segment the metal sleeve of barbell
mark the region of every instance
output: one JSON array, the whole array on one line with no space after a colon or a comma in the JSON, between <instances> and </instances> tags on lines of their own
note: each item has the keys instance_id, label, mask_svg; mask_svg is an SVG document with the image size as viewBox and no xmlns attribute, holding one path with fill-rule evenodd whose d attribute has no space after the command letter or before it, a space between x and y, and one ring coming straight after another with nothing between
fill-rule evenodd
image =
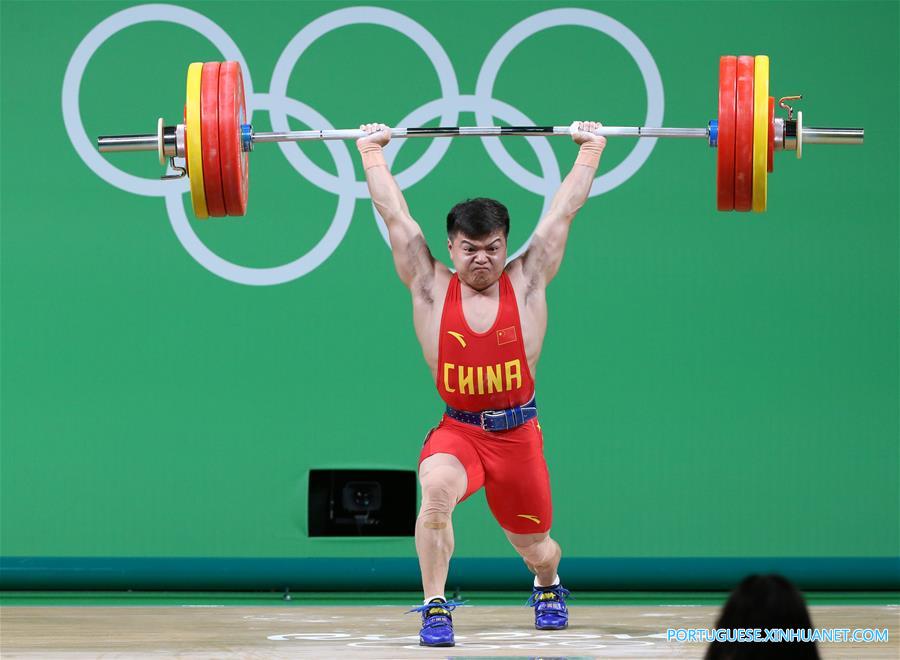
<instances>
[{"instance_id":1,"label":"metal sleeve of barbell","mask_svg":"<svg viewBox=\"0 0 900 660\"><path fill-rule=\"evenodd\" d=\"M515 126L503 127L481 126L467 127L454 127L391 128L393 138L407 138L422 137L427 138L446 137L535 136L558 136L571 134L569 126ZM357 129L335 129L281 132L253 132L253 142L272 142L358 139L367 135L364 131ZM598 135L632 137L657 137L708 138L708 128L619 127L613 126L605 126L593 132Z\"/></svg>"},{"instance_id":2,"label":"metal sleeve of barbell","mask_svg":"<svg viewBox=\"0 0 900 660\"><path fill-rule=\"evenodd\" d=\"M803 133L802 139L804 144L863 144L864 140L864 129L860 128L808 127L804 125L802 129Z\"/></svg>"},{"instance_id":3,"label":"metal sleeve of barbell","mask_svg":"<svg viewBox=\"0 0 900 660\"><path fill-rule=\"evenodd\" d=\"M98 151L103 152L142 151L156 151L158 148L158 135L153 134L149 135L136 135L102 136L98 137Z\"/></svg>"}]
</instances>

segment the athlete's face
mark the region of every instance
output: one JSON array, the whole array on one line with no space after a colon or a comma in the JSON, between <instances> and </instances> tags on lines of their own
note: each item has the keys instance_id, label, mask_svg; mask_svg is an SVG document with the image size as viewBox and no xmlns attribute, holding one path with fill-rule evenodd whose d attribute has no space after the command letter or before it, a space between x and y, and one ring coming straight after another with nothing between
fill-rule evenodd
<instances>
[{"instance_id":1,"label":"athlete's face","mask_svg":"<svg viewBox=\"0 0 900 660\"><path fill-rule=\"evenodd\" d=\"M448 240L448 248L452 262L461 280L473 289L480 291L487 288L499 280L505 266L507 254L507 247L506 238L500 229L490 235L476 239L458 233Z\"/></svg>"}]
</instances>

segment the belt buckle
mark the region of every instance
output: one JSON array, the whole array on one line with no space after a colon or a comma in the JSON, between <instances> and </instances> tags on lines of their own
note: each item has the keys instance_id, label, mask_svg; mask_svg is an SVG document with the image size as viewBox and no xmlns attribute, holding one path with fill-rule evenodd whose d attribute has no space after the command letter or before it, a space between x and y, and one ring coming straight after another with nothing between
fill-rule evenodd
<instances>
[{"instance_id":1,"label":"belt buckle","mask_svg":"<svg viewBox=\"0 0 900 660\"><path fill-rule=\"evenodd\" d=\"M497 412L492 410L488 410L486 411L482 411L479 413L480 421L480 425L483 431L488 431L485 425L485 413L495 414Z\"/></svg>"}]
</instances>

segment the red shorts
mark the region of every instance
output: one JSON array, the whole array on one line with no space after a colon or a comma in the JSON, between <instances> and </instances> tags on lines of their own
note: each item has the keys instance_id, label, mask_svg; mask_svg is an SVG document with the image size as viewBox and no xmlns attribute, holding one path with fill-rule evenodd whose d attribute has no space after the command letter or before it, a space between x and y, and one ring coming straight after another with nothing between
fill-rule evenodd
<instances>
[{"instance_id":1,"label":"red shorts","mask_svg":"<svg viewBox=\"0 0 900 660\"><path fill-rule=\"evenodd\" d=\"M467 489L462 501L484 486L487 502L494 516L504 530L518 534L540 533L549 531L552 521L552 508L549 475L543 453L543 435L536 418L512 430L497 432L487 432L478 427L457 421L444 415L439 425L428 433L418 463L435 453L448 453L458 458L465 468L468 481Z\"/></svg>"}]
</instances>

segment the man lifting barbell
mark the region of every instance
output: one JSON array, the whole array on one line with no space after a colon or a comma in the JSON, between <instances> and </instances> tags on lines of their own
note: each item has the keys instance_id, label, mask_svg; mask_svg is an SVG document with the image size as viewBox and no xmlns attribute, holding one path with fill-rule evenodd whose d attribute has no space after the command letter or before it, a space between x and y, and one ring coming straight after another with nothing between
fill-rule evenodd
<instances>
[{"instance_id":1,"label":"man lifting barbell","mask_svg":"<svg viewBox=\"0 0 900 660\"><path fill-rule=\"evenodd\" d=\"M434 259L381 153L393 132L382 124L368 124L357 130L331 129L255 132L246 111L242 71L237 61L189 64L183 123L167 126L160 117L154 134L102 136L97 139L99 151L153 151L176 172L161 178L190 177L191 203L196 217L241 216L248 212L249 154L257 143L358 139L372 199L387 224L397 272L412 292L415 330L447 410L439 425L429 433L421 453L419 473L424 498L416 527L416 542L426 599L422 608L422 645L453 646L451 611L459 604L445 601L444 590L453 543L451 516L455 506L483 486L492 512L536 579L531 599L537 629L559 629L567 627L566 591L556 573L562 551L550 537L551 497L534 394L534 375L546 327L545 287L559 269L571 220L587 199L607 136L703 139L716 150L716 208L721 211L766 211L769 174L777 151L793 151L800 159L804 144L863 144L863 128L809 127L786 101L801 99L800 95L781 97L777 105L788 111L787 119L775 116L776 97L769 96L769 57L762 55L719 57L718 116L702 128L670 128L658 126L605 126L592 122L577 122L569 126L395 127L393 138L484 136L571 136L581 146L578 158L537 227L526 254L506 264L509 217L504 205L489 199L468 200L455 206L448 216L448 249L456 274Z\"/></svg>"},{"instance_id":2,"label":"man lifting barbell","mask_svg":"<svg viewBox=\"0 0 900 660\"><path fill-rule=\"evenodd\" d=\"M559 270L572 220L587 199L607 138L593 133L602 125L596 122L574 122L571 127L572 138L580 147L578 158L536 228L526 252L506 265L509 212L499 201L482 198L466 200L453 207L447 217L448 249L456 274L432 256L425 239L385 161L381 148L391 140L391 129L383 124L367 124L360 127L367 135L357 141L372 199L387 226L396 270L412 294L414 326L426 361L447 408L438 426L429 432L418 460L423 502L416 522L415 539L425 596L424 605L410 611L422 612L421 646L454 646L451 611L460 603L447 601L444 591L454 540L451 517L456 505L484 486L489 508L535 578L529 605L533 605L537 630L565 629L568 625L567 594L557 574L562 549L550 536L552 513L549 475L543 455L543 434L537 418L534 378L547 324L545 288Z\"/></svg>"},{"instance_id":3,"label":"man lifting barbell","mask_svg":"<svg viewBox=\"0 0 900 660\"><path fill-rule=\"evenodd\" d=\"M455 505L483 486L493 513L536 578L531 600L539 630L567 627L566 594L555 573L562 552L549 535L551 516L549 483L534 399L533 379L546 327L545 287L559 268L571 220L588 196L607 136L703 139L716 150L716 208L721 211L766 211L769 174L777 151L792 151L801 158L804 144L863 144L862 128L820 128L804 125L803 115L785 102L802 96L783 96L777 104L789 112L787 118L775 117L775 97L769 96L769 57L762 55L719 57L718 116L702 128L671 128L656 126L604 126L591 122L577 122L571 126L397 127L393 138L483 136L572 136L581 147L578 158L537 227L527 253L506 265L509 216L501 203L486 199L468 200L453 207L448 217L448 248L456 276L434 258L380 152L393 133L385 125L365 125L358 130L330 129L259 132L248 122L241 69L237 61L189 64L183 124L167 126L158 118L156 134L100 136L99 151L153 151L178 174L165 174L165 180L189 176L191 201L197 219L246 214L249 182L249 154L257 143L358 139L371 195L387 225L397 271L412 293L416 333L448 411L428 436L419 461L424 500L415 531L425 596L421 644L433 646L453 645L452 604L443 595L453 540L450 518Z\"/></svg>"}]
</instances>

